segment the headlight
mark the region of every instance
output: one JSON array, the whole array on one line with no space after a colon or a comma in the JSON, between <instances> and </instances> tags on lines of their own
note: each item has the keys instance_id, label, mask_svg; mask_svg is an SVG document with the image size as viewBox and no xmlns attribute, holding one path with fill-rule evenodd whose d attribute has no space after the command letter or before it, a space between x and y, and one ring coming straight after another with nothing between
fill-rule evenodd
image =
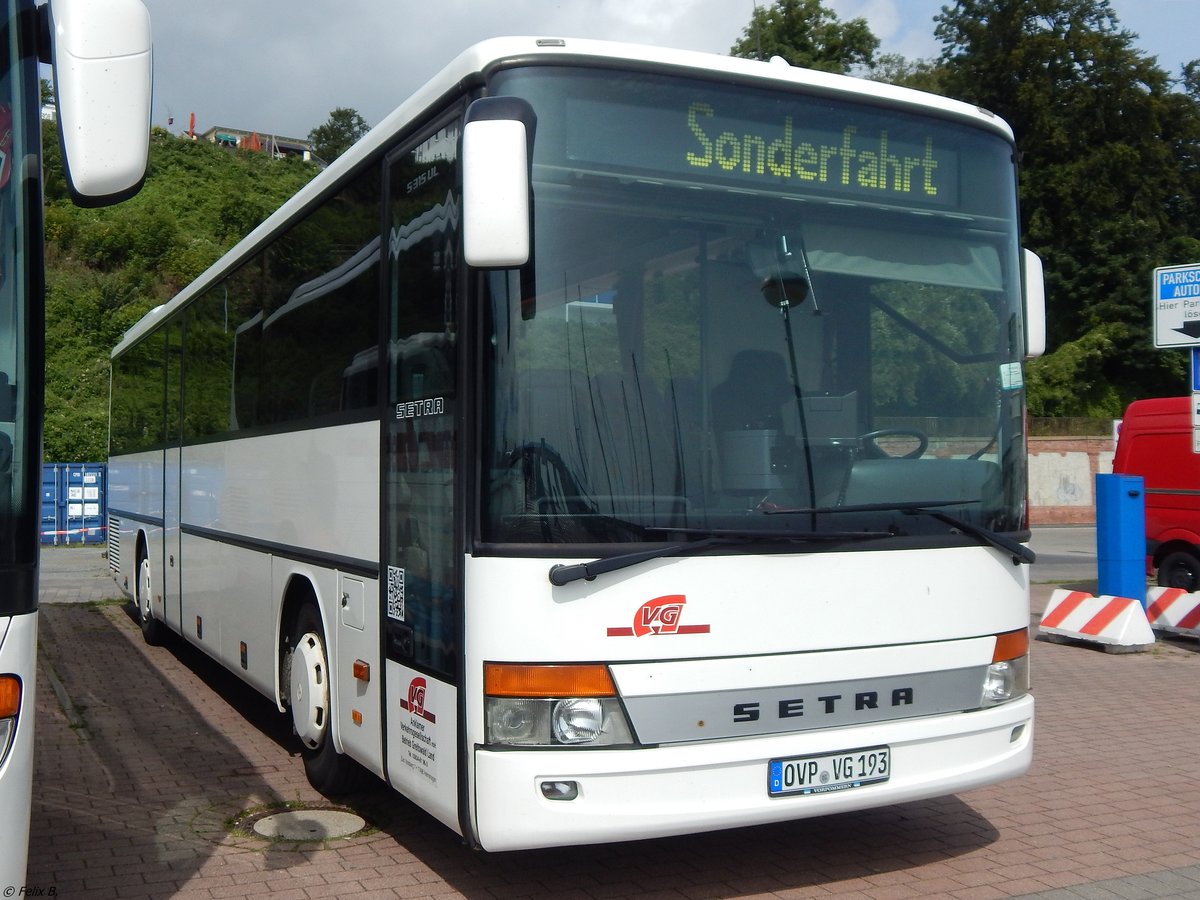
<instances>
[{"instance_id":1,"label":"headlight","mask_svg":"<svg viewBox=\"0 0 1200 900\"><path fill-rule=\"evenodd\" d=\"M544 736L550 733L550 706L546 701L526 698L487 698L488 743L525 745L545 743Z\"/></svg>"},{"instance_id":2,"label":"headlight","mask_svg":"<svg viewBox=\"0 0 1200 900\"><path fill-rule=\"evenodd\" d=\"M1029 692L1029 661L1027 656L1021 658L992 664L988 667L983 689L983 706L986 707L1010 701Z\"/></svg>"},{"instance_id":3,"label":"headlight","mask_svg":"<svg viewBox=\"0 0 1200 900\"><path fill-rule=\"evenodd\" d=\"M5 718L0 720L0 764L3 764L6 757L15 727L16 718Z\"/></svg>"},{"instance_id":4,"label":"headlight","mask_svg":"<svg viewBox=\"0 0 1200 900\"><path fill-rule=\"evenodd\" d=\"M1014 700L1028 693L1030 686L1030 674L1028 650L1028 633L1027 628L997 635L993 661L987 668L983 682L981 706L985 708Z\"/></svg>"},{"instance_id":5,"label":"headlight","mask_svg":"<svg viewBox=\"0 0 1200 900\"><path fill-rule=\"evenodd\" d=\"M551 719L553 736L556 742L566 744L588 743L594 741L601 735L605 718L601 700L594 698L576 698L557 701L554 705Z\"/></svg>"},{"instance_id":6,"label":"headlight","mask_svg":"<svg viewBox=\"0 0 1200 900\"><path fill-rule=\"evenodd\" d=\"M585 747L628 745L633 743L632 733L608 671L605 666L542 666L487 664L485 668L485 721L488 744L499 746L552 747L572 746Z\"/></svg>"}]
</instances>

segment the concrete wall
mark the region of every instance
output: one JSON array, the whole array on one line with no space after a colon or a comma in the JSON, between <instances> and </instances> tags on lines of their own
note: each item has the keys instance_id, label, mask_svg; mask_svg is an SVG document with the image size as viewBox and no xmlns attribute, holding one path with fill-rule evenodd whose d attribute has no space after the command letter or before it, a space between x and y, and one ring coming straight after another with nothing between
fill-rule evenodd
<instances>
[{"instance_id":1,"label":"concrete wall","mask_svg":"<svg viewBox=\"0 0 1200 900\"><path fill-rule=\"evenodd\" d=\"M1094 524L1095 518L1094 476L1098 473L1112 473L1113 441L1110 437L1032 437L1028 439L1029 455L1029 480L1030 520L1033 525L1068 524Z\"/></svg>"}]
</instances>

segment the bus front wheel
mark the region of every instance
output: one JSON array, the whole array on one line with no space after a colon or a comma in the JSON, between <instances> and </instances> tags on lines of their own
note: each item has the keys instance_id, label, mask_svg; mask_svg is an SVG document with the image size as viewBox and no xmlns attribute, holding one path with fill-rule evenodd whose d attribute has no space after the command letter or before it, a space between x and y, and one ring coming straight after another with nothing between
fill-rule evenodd
<instances>
[{"instance_id":1,"label":"bus front wheel","mask_svg":"<svg viewBox=\"0 0 1200 900\"><path fill-rule=\"evenodd\" d=\"M336 795L351 792L360 786L364 771L353 760L337 751L333 744L331 720L332 688L325 638L319 617L312 605L301 610L293 629L288 672L289 698L293 727L302 745L302 753L306 774L311 785L323 794Z\"/></svg>"},{"instance_id":2,"label":"bus front wheel","mask_svg":"<svg viewBox=\"0 0 1200 900\"><path fill-rule=\"evenodd\" d=\"M152 646L161 646L165 641L165 626L153 616L152 603L152 571L150 561L144 547L139 547L138 562L135 589L135 596L141 629L146 643Z\"/></svg>"}]
</instances>

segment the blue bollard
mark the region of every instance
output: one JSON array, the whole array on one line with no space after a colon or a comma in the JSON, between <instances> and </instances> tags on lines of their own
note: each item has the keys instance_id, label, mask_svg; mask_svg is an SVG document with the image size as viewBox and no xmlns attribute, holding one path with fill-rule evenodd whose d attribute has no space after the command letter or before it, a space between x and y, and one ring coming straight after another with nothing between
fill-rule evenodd
<instances>
[{"instance_id":1,"label":"blue bollard","mask_svg":"<svg viewBox=\"0 0 1200 900\"><path fill-rule=\"evenodd\" d=\"M1136 599L1145 608L1147 601L1146 570L1145 564L1146 546L1143 478L1139 476L1110 474L1096 474L1096 485L1098 590L1100 594Z\"/></svg>"}]
</instances>

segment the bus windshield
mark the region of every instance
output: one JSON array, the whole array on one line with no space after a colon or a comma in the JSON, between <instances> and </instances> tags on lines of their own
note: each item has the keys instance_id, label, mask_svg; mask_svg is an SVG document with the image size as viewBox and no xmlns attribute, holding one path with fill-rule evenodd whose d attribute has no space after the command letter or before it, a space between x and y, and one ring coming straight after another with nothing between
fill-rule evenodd
<instances>
[{"instance_id":1,"label":"bus windshield","mask_svg":"<svg viewBox=\"0 0 1200 900\"><path fill-rule=\"evenodd\" d=\"M672 78L646 73L544 67L516 68L492 75L491 91L527 99L538 116L533 158L534 251L524 270L489 273L487 281L480 535L485 543L558 545L662 542L707 533L946 535L948 517L991 531L1014 532L1024 528L1023 336L1013 149L1005 135L948 118L788 91Z\"/></svg>"}]
</instances>

